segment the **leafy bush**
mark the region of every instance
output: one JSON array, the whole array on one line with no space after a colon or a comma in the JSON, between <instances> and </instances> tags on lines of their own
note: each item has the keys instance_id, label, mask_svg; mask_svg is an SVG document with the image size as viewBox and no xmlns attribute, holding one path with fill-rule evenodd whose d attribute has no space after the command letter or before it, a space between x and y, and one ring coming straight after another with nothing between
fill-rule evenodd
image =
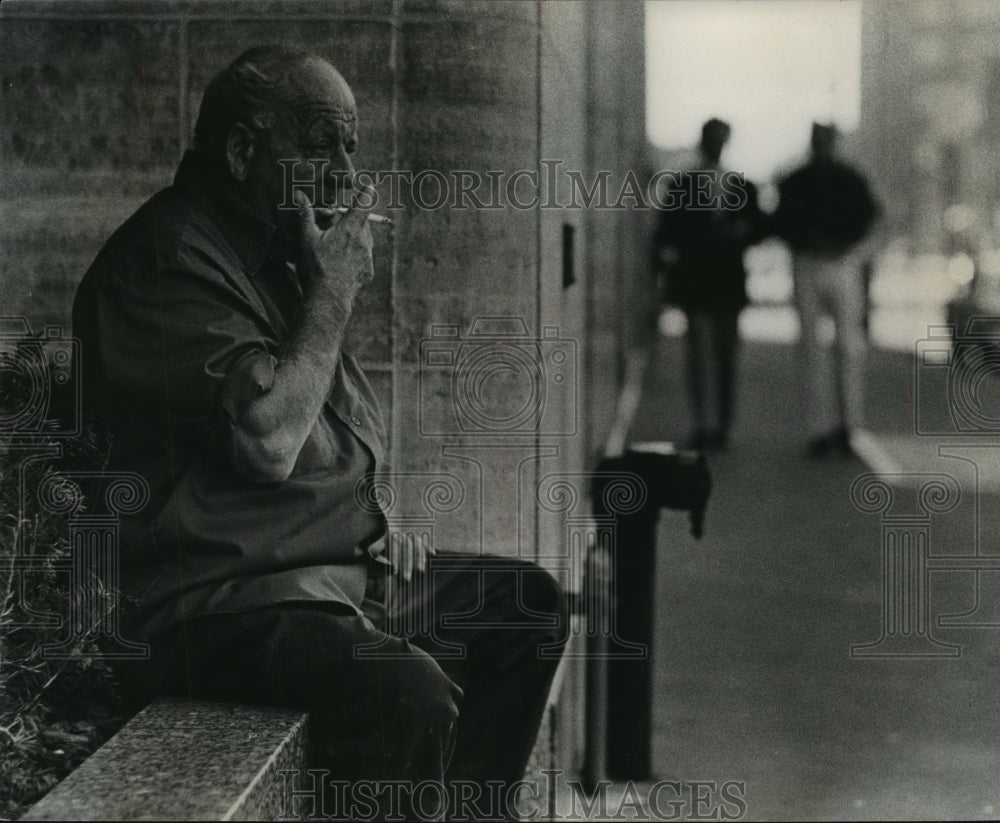
<instances>
[{"instance_id":1,"label":"leafy bush","mask_svg":"<svg viewBox=\"0 0 1000 823\"><path fill-rule=\"evenodd\" d=\"M45 483L58 482L63 489L76 489L67 472L101 470L107 446L92 424L81 436L59 436L58 397L43 424L33 424L34 433L12 435L10 422L38 389L18 366L15 352L0 352L0 817L16 818L98 747L122 722L120 703L108 663L98 657L101 619L112 610L115 597L95 580L89 599L97 598L96 618L77 637L72 649L59 657L46 656L45 647L70 634L66 628L53 627L53 616L64 622L81 593L69 589L69 514L54 514L35 493ZM31 570L18 572L14 564L24 557L31 558Z\"/></svg>"}]
</instances>

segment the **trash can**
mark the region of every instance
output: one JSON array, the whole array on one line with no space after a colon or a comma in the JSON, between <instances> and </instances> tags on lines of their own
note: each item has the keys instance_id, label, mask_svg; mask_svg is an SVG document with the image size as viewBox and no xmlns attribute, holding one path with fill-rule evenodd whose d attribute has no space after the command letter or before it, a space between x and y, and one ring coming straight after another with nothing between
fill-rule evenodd
<instances>
[{"instance_id":1,"label":"trash can","mask_svg":"<svg viewBox=\"0 0 1000 823\"><path fill-rule=\"evenodd\" d=\"M654 627L656 528L662 508L689 511L693 536L700 539L711 485L710 473L703 453L679 450L670 443L632 443L623 455L604 459L596 470L591 487L595 518L609 515L608 489L618 475L638 476L647 493L641 505L616 517L616 535L611 571L614 576L615 602L611 603L613 635L603 640L604 660L594 660L590 686L606 693L603 740L588 739L588 747L605 753L607 775L613 779L641 780L650 778L651 713L652 709L652 660ZM602 778L600 764L591 763L588 778L593 781ZM606 685L592 674L606 669ZM593 721L588 728L599 734Z\"/></svg>"}]
</instances>

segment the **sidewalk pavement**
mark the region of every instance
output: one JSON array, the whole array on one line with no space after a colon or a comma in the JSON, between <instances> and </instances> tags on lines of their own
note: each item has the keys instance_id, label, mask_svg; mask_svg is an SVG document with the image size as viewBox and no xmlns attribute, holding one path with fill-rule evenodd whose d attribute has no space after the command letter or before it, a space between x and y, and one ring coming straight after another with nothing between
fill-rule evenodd
<instances>
[{"instance_id":1,"label":"sidewalk pavement","mask_svg":"<svg viewBox=\"0 0 1000 823\"><path fill-rule=\"evenodd\" d=\"M849 493L855 479L871 470L951 473L963 489L955 510L930 520L931 553L969 554L991 548L991 534L1000 534L992 491L975 492L975 465L937 455L938 440L913 437L913 358L905 353L872 350L867 366L869 436L863 451L875 467L857 459L810 460L804 456L805 430L794 348L788 345L748 342L741 353L737 416L729 450L710 457L714 483L703 541L691 539L686 516L664 511L658 535L653 764L657 779L681 781L741 781L745 786L746 820L901 819L990 819L1000 815L1000 715L995 664L1000 650L1000 585L993 588L1000 571L978 574L985 598L995 593L997 627L936 627L937 616L970 610L976 599L977 573L965 570L933 573L928 598L933 636L957 649L958 657L852 659L852 645L871 643L882 635L882 517L855 507ZM662 337L652 354L642 399L628 440L684 440L690 431L683 388L682 340ZM916 511L916 499L903 479L894 505ZM699 810L686 806L676 819L694 817Z\"/></svg>"}]
</instances>

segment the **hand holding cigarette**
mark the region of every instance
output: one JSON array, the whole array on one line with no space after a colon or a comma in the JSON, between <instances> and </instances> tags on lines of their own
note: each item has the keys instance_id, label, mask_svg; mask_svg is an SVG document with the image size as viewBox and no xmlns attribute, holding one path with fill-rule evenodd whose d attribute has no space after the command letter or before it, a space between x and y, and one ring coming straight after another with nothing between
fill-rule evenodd
<instances>
[{"instance_id":1,"label":"hand holding cigarette","mask_svg":"<svg viewBox=\"0 0 1000 823\"><path fill-rule=\"evenodd\" d=\"M349 209L346 207L337 207L333 208L321 207L314 207L314 211L319 215L328 219L332 218L333 214L338 213L342 214L347 213ZM371 213L366 216L369 223L385 225L392 225L393 221L389 218L375 213Z\"/></svg>"}]
</instances>

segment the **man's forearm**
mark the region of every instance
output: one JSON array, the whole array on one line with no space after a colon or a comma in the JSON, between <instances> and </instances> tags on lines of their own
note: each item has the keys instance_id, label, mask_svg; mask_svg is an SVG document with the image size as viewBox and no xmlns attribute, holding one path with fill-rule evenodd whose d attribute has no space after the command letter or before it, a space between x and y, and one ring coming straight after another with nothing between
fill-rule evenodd
<instances>
[{"instance_id":1,"label":"man's forearm","mask_svg":"<svg viewBox=\"0 0 1000 823\"><path fill-rule=\"evenodd\" d=\"M235 427L233 435L233 460L238 471L251 479L266 482L280 481L288 477L330 391L352 307L352 300L339 293L333 285L322 280L315 283L305 302L301 325L284 355L277 365L271 389L252 400Z\"/></svg>"},{"instance_id":2,"label":"man's forearm","mask_svg":"<svg viewBox=\"0 0 1000 823\"><path fill-rule=\"evenodd\" d=\"M251 402L233 428L232 457L236 469L250 479L265 482L282 481L289 476L327 398L340 356L343 338L358 290L373 277L372 240L365 211L354 210L335 216L329 229L320 231L311 204L301 192L296 192L300 233L297 260L298 273L308 288L301 325L277 368L270 388Z\"/></svg>"}]
</instances>

